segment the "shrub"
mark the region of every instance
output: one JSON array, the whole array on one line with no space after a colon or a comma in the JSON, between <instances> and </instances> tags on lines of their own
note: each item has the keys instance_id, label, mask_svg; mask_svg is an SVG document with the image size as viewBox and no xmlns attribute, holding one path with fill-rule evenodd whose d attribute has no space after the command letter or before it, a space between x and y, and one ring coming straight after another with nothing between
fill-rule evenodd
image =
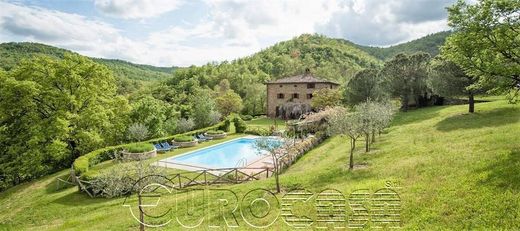
<instances>
[{"instance_id":1,"label":"shrub","mask_svg":"<svg viewBox=\"0 0 520 231\"><path fill-rule=\"evenodd\" d=\"M224 122L216 129L221 130L222 130L226 132L229 132L230 128L231 122L229 118L226 118L226 120L224 120Z\"/></svg>"},{"instance_id":2,"label":"shrub","mask_svg":"<svg viewBox=\"0 0 520 231\"><path fill-rule=\"evenodd\" d=\"M269 132L269 130L262 128L250 127L252 128L247 128L244 133L253 135L264 136L268 136L272 134L272 133Z\"/></svg>"},{"instance_id":3,"label":"shrub","mask_svg":"<svg viewBox=\"0 0 520 231\"><path fill-rule=\"evenodd\" d=\"M178 122L177 127L177 131L180 133L188 132L188 131L192 130L195 126L194 120L190 119L181 118Z\"/></svg>"},{"instance_id":4,"label":"shrub","mask_svg":"<svg viewBox=\"0 0 520 231\"><path fill-rule=\"evenodd\" d=\"M209 117L209 121L210 125L212 125L217 124L220 120L222 116L218 111L211 111L208 116Z\"/></svg>"},{"instance_id":5,"label":"shrub","mask_svg":"<svg viewBox=\"0 0 520 231\"><path fill-rule=\"evenodd\" d=\"M245 121L249 121L253 119L253 116L249 115L241 115L240 117Z\"/></svg>"},{"instance_id":6,"label":"shrub","mask_svg":"<svg viewBox=\"0 0 520 231\"><path fill-rule=\"evenodd\" d=\"M151 165L143 166L135 162L132 163L119 164L117 168L112 168L107 171L98 172L94 170L87 173L82 176L82 179L89 181L87 185L87 190L95 196L110 198L127 195L140 189L140 187L135 187L136 180L138 177L139 173L147 177L139 179L143 186L152 183L158 183L165 184L167 180L165 176L166 174L165 169ZM148 190L154 190L152 186L145 192L151 192Z\"/></svg>"},{"instance_id":7,"label":"shrub","mask_svg":"<svg viewBox=\"0 0 520 231\"><path fill-rule=\"evenodd\" d=\"M138 123L133 123L128 129L128 138L133 141L140 141L144 140L149 136L149 132L147 127L145 125Z\"/></svg>"},{"instance_id":8,"label":"shrub","mask_svg":"<svg viewBox=\"0 0 520 231\"><path fill-rule=\"evenodd\" d=\"M236 131L236 133L244 133L247 128L247 124L239 117L237 115L234 119L234 124Z\"/></svg>"},{"instance_id":9,"label":"shrub","mask_svg":"<svg viewBox=\"0 0 520 231\"><path fill-rule=\"evenodd\" d=\"M128 152L133 153L141 153L150 151L154 150L154 146L152 144L148 143L132 143L134 144L129 144L124 146L124 147Z\"/></svg>"},{"instance_id":10,"label":"shrub","mask_svg":"<svg viewBox=\"0 0 520 231\"><path fill-rule=\"evenodd\" d=\"M209 130L211 131L207 131L207 134L213 135L224 134L224 131L220 130Z\"/></svg>"},{"instance_id":11,"label":"shrub","mask_svg":"<svg viewBox=\"0 0 520 231\"><path fill-rule=\"evenodd\" d=\"M100 149L91 152L79 157L74 161L73 166L76 175L80 175L85 173L89 171L89 167L101 162L111 159L113 159L115 155L115 153L119 152L124 146L125 145L120 145L116 146L113 146Z\"/></svg>"},{"instance_id":12,"label":"shrub","mask_svg":"<svg viewBox=\"0 0 520 231\"><path fill-rule=\"evenodd\" d=\"M186 135L178 135L180 136L176 136L173 138L175 142L189 142L194 141L194 137Z\"/></svg>"},{"instance_id":13,"label":"shrub","mask_svg":"<svg viewBox=\"0 0 520 231\"><path fill-rule=\"evenodd\" d=\"M179 120L175 118L172 118L165 121L164 125L164 129L167 133L168 134L174 134L176 133L178 129L177 128Z\"/></svg>"}]
</instances>

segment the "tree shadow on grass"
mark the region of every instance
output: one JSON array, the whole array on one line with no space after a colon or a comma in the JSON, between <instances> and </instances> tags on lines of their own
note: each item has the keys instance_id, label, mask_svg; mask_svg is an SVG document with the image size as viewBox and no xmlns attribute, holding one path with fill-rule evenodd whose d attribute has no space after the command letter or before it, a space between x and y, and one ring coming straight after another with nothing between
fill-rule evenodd
<instances>
[{"instance_id":1,"label":"tree shadow on grass","mask_svg":"<svg viewBox=\"0 0 520 231\"><path fill-rule=\"evenodd\" d=\"M69 177L70 175L69 171L64 173L54 177L55 179L48 183L45 188L46 193L50 194L59 192L65 189L71 188L76 186L71 183L66 183L63 181L70 181ZM60 179L64 180L62 181L58 180Z\"/></svg>"},{"instance_id":2,"label":"tree shadow on grass","mask_svg":"<svg viewBox=\"0 0 520 231\"><path fill-rule=\"evenodd\" d=\"M482 171L490 172L485 179L481 180L480 183L489 185L504 189L505 190L509 189L510 190L520 191L520 176L519 172L520 166L520 148L514 148L509 154L506 158L487 167Z\"/></svg>"},{"instance_id":3,"label":"tree shadow on grass","mask_svg":"<svg viewBox=\"0 0 520 231\"><path fill-rule=\"evenodd\" d=\"M500 108L488 111L482 112L477 112L472 114L468 113L452 116L445 119L436 124L436 129L440 131L451 131L461 129L471 129L487 127L495 127L518 122L520 119L520 108L507 107L509 108Z\"/></svg>"},{"instance_id":4,"label":"tree shadow on grass","mask_svg":"<svg viewBox=\"0 0 520 231\"><path fill-rule=\"evenodd\" d=\"M445 106L432 106L430 107L413 109L406 112L398 113L396 115L392 122L391 126L400 126L408 124L420 122L431 119L435 117L439 114L439 111L447 107Z\"/></svg>"}]
</instances>

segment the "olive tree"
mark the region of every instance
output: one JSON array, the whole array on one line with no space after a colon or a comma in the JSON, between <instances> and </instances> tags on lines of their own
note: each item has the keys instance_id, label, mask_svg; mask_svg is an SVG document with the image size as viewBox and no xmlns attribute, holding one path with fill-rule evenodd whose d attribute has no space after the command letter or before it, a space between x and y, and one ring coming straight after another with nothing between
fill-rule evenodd
<instances>
[{"instance_id":1,"label":"olive tree","mask_svg":"<svg viewBox=\"0 0 520 231\"><path fill-rule=\"evenodd\" d=\"M269 154L272 159L274 167L274 172L275 176L276 186L277 193L280 193L279 172L279 157L283 148L284 144L282 141L274 138L265 136L266 137L261 137L255 140L254 144L253 144L258 153L262 155L266 153Z\"/></svg>"},{"instance_id":2,"label":"olive tree","mask_svg":"<svg viewBox=\"0 0 520 231\"><path fill-rule=\"evenodd\" d=\"M388 126L393 116L394 112L394 107L390 103L384 102L377 102L368 100L355 106L354 109L359 115L361 118L361 130L365 136L365 151L368 152L370 151L370 145L371 141L375 143L375 133L381 131ZM372 140L369 138L372 133Z\"/></svg>"},{"instance_id":3,"label":"olive tree","mask_svg":"<svg viewBox=\"0 0 520 231\"><path fill-rule=\"evenodd\" d=\"M139 142L148 138L149 134L148 128L144 125L140 123L133 123L128 129L128 138L133 141L137 141Z\"/></svg>"},{"instance_id":4,"label":"olive tree","mask_svg":"<svg viewBox=\"0 0 520 231\"><path fill-rule=\"evenodd\" d=\"M352 170L354 166L354 159L353 157L357 139L363 134L362 125L362 118L359 112L349 112L347 108L341 107L335 107L330 115L328 121L329 125L327 131L331 135L340 135L349 137L351 146L350 148L349 165L349 170Z\"/></svg>"}]
</instances>

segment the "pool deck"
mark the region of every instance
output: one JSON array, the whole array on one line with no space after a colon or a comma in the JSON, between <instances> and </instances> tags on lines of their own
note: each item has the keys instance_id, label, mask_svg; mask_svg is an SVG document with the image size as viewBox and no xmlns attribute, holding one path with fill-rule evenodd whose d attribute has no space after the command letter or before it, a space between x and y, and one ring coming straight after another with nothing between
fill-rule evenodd
<instances>
[{"instance_id":1,"label":"pool deck","mask_svg":"<svg viewBox=\"0 0 520 231\"><path fill-rule=\"evenodd\" d=\"M273 168L271 156L267 155L259 158L254 161L255 162L250 163L244 167L235 167L246 174L253 174L259 172L264 171L265 168ZM213 170L216 172L222 172L217 169L213 169L201 166L190 165L186 164L168 162L163 160L169 159L168 158L155 162L151 165L169 168L173 168L183 170L192 171ZM191 153L202 150L211 148L220 145L240 139L247 138L251 139L259 136L248 135L248 136L241 137L216 144L202 148L194 150L175 156L173 157L178 157L191 154Z\"/></svg>"}]
</instances>

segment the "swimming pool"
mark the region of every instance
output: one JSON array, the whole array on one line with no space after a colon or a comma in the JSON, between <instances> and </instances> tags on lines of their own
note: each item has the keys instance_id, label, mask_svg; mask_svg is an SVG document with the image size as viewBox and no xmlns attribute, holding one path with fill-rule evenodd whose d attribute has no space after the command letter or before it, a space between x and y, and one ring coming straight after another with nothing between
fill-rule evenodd
<instances>
[{"instance_id":1,"label":"swimming pool","mask_svg":"<svg viewBox=\"0 0 520 231\"><path fill-rule=\"evenodd\" d=\"M255 138L240 138L233 140L206 148L198 150L181 155L164 159L160 162L164 162L174 164L211 169L225 168L244 167L264 157L266 152L259 153L257 149L254 146Z\"/></svg>"}]
</instances>

